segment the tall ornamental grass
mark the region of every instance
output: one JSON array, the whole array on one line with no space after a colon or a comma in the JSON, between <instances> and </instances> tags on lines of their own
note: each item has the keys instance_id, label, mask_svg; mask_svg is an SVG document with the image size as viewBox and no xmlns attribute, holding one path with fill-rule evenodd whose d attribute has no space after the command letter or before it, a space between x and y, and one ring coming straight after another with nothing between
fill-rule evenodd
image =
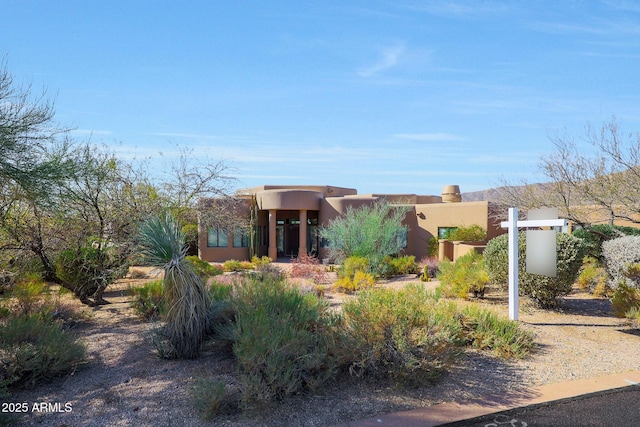
<instances>
[{"instance_id":1,"label":"tall ornamental grass","mask_svg":"<svg viewBox=\"0 0 640 427\"><path fill-rule=\"evenodd\" d=\"M166 324L159 334L159 339L156 344L161 356L167 358L182 358L191 359L197 357L205 334L209 329L209 317L210 299L203 280L187 262L186 255L188 247L185 243L185 237L175 219L168 214L147 220L142 226L140 235L142 248L142 254L149 264L164 269L163 292L167 302L168 308L165 318Z\"/></svg>"}]
</instances>

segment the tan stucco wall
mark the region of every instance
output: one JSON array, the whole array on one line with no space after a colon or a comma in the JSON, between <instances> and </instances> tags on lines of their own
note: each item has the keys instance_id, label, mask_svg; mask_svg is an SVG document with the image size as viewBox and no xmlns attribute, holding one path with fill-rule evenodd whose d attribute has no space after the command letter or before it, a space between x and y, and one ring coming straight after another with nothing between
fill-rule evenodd
<instances>
[{"instance_id":1,"label":"tan stucco wall","mask_svg":"<svg viewBox=\"0 0 640 427\"><path fill-rule=\"evenodd\" d=\"M506 232L499 227L499 221L490 218L491 205L485 201L477 202L443 203L441 197L437 196L408 194L390 195L378 194L358 195L356 190L347 188L327 186L265 186L242 190L254 193L260 209L258 221L258 225L268 228L269 220L269 210L292 211L292 215L301 210L318 211L318 224L322 226L345 213L349 207L356 208L366 205L370 205L382 198L392 203L408 206L409 210L403 223L409 227L406 255L414 255L418 259L424 258L427 254L429 238L437 237L439 227L456 227L477 224L487 230L489 239ZM248 259L249 248L207 248L207 231L201 229L199 239L199 256L206 261L220 262L230 259ZM319 247L318 258L327 258L326 248ZM268 247L262 244L259 249L259 255L266 255ZM229 236L229 243L232 244L232 236Z\"/></svg>"},{"instance_id":2,"label":"tan stucco wall","mask_svg":"<svg viewBox=\"0 0 640 427\"><path fill-rule=\"evenodd\" d=\"M232 247L233 243L233 238L232 233L228 234L229 247L224 248L214 247L207 247L207 232L205 231L199 234L199 241L198 256L203 260L210 262L223 262L229 260L249 260L249 248L243 247L236 248Z\"/></svg>"},{"instance_id":3,"label":"tan stucco wall","mask_svg":"<svg viewBox=\"0 0 640 427\"><path fill-rule=\"evenodd\" d=\"M288 189L271 189L257 192L256 198L259 209L264 210L276 209L277 210L319 210L320 206L320 201L324 198L323 193L312 190Z\"/></svg>"},{"instance_id":4,"label":"tan stucco wall","mask_svg":"<svg viewBox=\"0 0 640 427\"><path fill-rule=\"evenodd\" d=\"M320 192L326 197L342 197L350 195L356 195L357 191L356 189L341 187L321 185L264 185L238 190L237 194L249 195L268 190L306 190Z\"/></svg>"}]
</instances>

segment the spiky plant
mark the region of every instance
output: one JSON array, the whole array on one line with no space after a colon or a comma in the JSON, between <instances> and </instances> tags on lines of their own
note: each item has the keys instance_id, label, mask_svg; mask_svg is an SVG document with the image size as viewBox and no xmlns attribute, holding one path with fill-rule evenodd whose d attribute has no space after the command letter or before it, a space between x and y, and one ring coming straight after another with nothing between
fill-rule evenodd
<instances>
[{"instance_id":1,"label":"spiky plant","mask_svg":"<svg viewBox=\"0 0 640 427\"><path fill-rule=\"evenodd\" d=\"M163 282L164 293L169 308L165 318L166 324L161 334L163 341L169 348L163 348L160 353L166 358L193 358L197 357L204 336L209 327L209 297L203 281L186 260L187 247L184 236L177 221L169 214L148 219L141 227L141 236L142 254L149 264L163 268L165 272Z\"/></svg>"}]
</instances>

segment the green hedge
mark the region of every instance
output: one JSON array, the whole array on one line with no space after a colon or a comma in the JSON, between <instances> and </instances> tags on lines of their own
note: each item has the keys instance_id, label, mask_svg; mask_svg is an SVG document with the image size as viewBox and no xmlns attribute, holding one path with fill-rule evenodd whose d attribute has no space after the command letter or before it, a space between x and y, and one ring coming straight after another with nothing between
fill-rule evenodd
<instances>
[{"instance_id":1,"label":"green hedge","mask_svg":"<svg viewBox=\"0 0 640 427\"><path fill-rule=\"evenodd\" d=\"M552 278L540 275L526 273L526 232L519 232L519 287L520 293L528 296L541 307L545 308L557 306L560 298L570 293L573 284L576 280L585 254L585 245L582 239L573 236L565 233L558 233L556 238L557 252L557 276ZM491 281L506 288L508 284L508 235L504 234L489 241L483 254L485 258L485 265Z\"/></svg>"}]
</instances>

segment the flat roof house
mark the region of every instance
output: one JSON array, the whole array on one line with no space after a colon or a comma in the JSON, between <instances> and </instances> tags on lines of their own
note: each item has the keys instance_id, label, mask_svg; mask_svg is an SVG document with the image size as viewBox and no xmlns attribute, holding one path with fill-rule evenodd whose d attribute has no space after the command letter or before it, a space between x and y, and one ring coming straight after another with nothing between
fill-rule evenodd
<instances>
[{"instance_id":1,"label":"flat roof house","mask_svg":"<svg viewBox=\"0 0 640 427\"><path fill-rule=\"evenodd\" d=\"M478 225L487 230L488 240L504 232L492 211L493 205L488 201L462 202L459 187L455 185L445 185L441 196L408 194L376 194L358 195L356 189L330 186L296 185L266 185L237 191L236 199L246 199L246 210L236 213L249 218L253 206L255 238L254 248L258 256L268 256L273 260L284 257L293 258L304 252L317 256L322 259L327 257L327 249L318 237L318 229L346 212L349 207L357 208L384 199L393 205L401 205L409 208L403 223L408 226L404 255L414 255L417 260L426 256L430 239L443 237L450 229L462 226ZM249 241L246 231L201 227L199 231L199 257L208 262L223 262L230 259L248 260L250 256ZM456 259L456 248L449 243L441 243L439 258Z\"/></svg>"}]
</instances>

